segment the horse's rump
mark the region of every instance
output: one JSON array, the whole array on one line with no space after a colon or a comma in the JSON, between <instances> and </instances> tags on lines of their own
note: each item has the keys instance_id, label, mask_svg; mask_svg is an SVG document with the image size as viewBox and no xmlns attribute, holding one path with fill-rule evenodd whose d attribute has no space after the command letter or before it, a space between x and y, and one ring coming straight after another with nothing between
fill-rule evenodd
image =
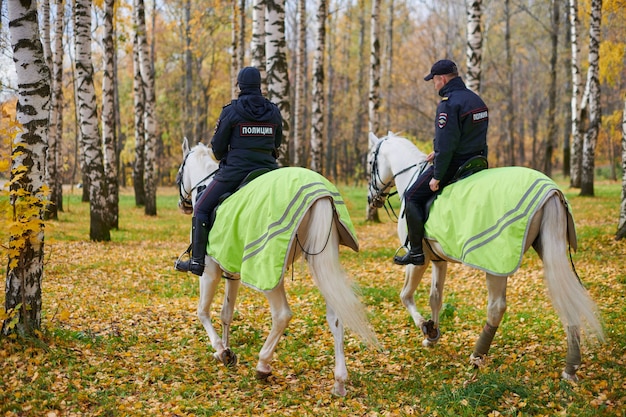
<instances>
[{"instance_id":1,"label":"horse's rump","mask_svg":"<svg viewBox=\"0 0 626 417\"><path fill-rule=\"evenodd\" d=\"M220 266L223 270L233 274L239 274L243 283L259 290L270 290L279 284L289 264L288 256L295 242L295 234L304 216L312 205L320 198L327 198L332 201L337 225L340 235L340 243L358 252L358 243L355 231L344 202L336 187L320 174L304 168L288 167L274 170L257 178L228 198L218 207L215 223L209 235L208 253Z\"/></svg>"},{"instance_id":2,"label":"horse's rump","mask_svg":"<svg viewBox=\"0 0 626 417\"><path fill-rule=\"evenodd\" d=\"M458 182L445 187L432 206L426 226L426 237L438 241L447 257L477 268L494 275L507 276L512 274L519 268L523 254L527 246L528 231L532 218L550 196L557 194L567 207L566 199L555 183L548 177L537 171L521 167L504 167L484 170ZM568 209L568 233L571 246L576 249L576 238L571 214Z\"/></svg>"}]
</instances>

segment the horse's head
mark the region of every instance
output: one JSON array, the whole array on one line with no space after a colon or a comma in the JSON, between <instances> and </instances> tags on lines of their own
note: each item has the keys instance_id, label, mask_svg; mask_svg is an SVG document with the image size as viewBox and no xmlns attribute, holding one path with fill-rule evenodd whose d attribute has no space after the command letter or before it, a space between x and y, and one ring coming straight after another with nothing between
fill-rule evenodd
<instances>
[{"instance_id":1,"label":"horse's head","mask_svg":"<svg viewBox=\"0 0 626 417\"><path fill-rule=\"evenodd\" d=\"M214 175L218 168L218 164L214 159L211 151L208 147L201 143L190 149L188 143L187 138L185 138L182 145L183 151L183 161L177 173L176 182L179 188L179 195L178 208L185 214L191 214L199 188L203 185Z\"/></svg>"},{"instance_id":2,"label":"horse's head","mask_svg":"<svg viewBox=\"0 0 626 417\"><path fill-rule=\"evenodd\" d=\"M389 194L389 190L394 186L394 179L392 170L388 160L381 152L381 148L386 138L377 138L373 132L369 133L370 146L368 156L369 181L368 192L368 204L376 208L382 208Z\"/></svg>"}]
</instances>

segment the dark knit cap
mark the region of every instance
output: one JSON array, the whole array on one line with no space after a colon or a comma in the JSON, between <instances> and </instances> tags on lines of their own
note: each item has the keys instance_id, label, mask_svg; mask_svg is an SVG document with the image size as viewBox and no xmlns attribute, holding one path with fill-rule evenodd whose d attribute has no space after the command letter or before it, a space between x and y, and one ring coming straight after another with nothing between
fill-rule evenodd
<instances>
[{"instance_id":1,"label":"dark knit cap","mask_svg":"<svg viewBox=\"0 0 626 417\"><path fill-rule=\"evenodd\" d=\"M458 70L456 65L452 60L443 59L445 60L440 60L435 63L432 67L430 73L424 77L425 82L431 80L435 75L458 74Z\"/></svg>"},{"instance_id":2,"label":"dark knit cap","mask_svg":"<svg viewBox=\"0 0 626 417\"><path fill-rule=\"evenodd\" d=\"M254 67L246 67L241 69L238 75L237 80L240 89L255 88L260 88L261 82L261 75L258 69Z\"/></svg>"}]
</instances>

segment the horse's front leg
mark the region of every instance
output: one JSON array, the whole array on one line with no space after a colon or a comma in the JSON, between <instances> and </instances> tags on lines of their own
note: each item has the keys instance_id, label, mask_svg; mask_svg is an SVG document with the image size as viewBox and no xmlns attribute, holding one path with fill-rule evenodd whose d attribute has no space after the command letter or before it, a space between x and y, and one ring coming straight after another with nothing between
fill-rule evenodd
<instances>
[{"instance_id":1,"label":"horse's front leg","mask_svg":"<svg viewBox=\"0 0 626 417\"><path fill-rule=\"evenodd\" d=\"M271 362L273 355L278 343L284 332L292 316L287 300L283 283L282 282L275 289L265 293L270 306L272 321L271 329L262 348L259 353L259 358L256 369L257 378L261 380L266 380L271 374Z\"/></svg>"},{"instance_id":2,"label":"horse's front leg","mask_svg":"<svg viewBox=\"0 0 626 417\"><path fill-rule=\"evenodd\" d=\"M346 396L346 383L348 378L348 374L344 349L344 330L343 323L338 318L334 310L327 304L327 309L326 316L328 324L334 339L335 364L334 373L335 382L332 391L332 395L342 396Z\"/></svg>"},{"instance_id":3,"label":"horse's front leg","mask_svg":"<svg viewBox=\"0 0 626 417\"><path fill-rule=\"evenodd\" d=\"M440 330L439 326L440 314L443 302L443 295L448 263L445 261L436 261L432 263L432 275L429 299L431 310L431 320L425 322L421 328L425 336L425 338L422 343L425 347L433 346L439 341L440 335Z\"/></svg>"},{"instance_id":4,"label":"horse's front leg","mask_svg":"<svg viewBox=\"0 0 626 417\"><path fill-rule=\"evenodd\" d=\"M218 359L226 365L229 366L237 364L237 358L234 352L230 348L229 339L230 333L230 329L233 319L235 306L240 285L240 279L226 279L224 299L221 312L222 330L222 334L223 344L225 349L219 357Z\"/></svg>"},{"instance_id":5,"label":"horse's front leg","mask_svg":"<svg viewBox=\"0 0 626 417\"><path fill-rule=\"evenodd\" d=\"M506 290L508 278L487 274L486 278L488 293L487 320L483 329L475 345L474 350L470 357L470 362L476 367L480 367L483 363L484 357L488 352L498 327L506 310Z\"/></svg>"},{"instance_id":6,"label":"horse's front leg","mask_svg":"<svg viewBox=\"0 0 626 417\"><path fill-rule=\"evenodd\" d=\"M207 261L204 272L199 279L199 300L197 310L197 314L210 339L212 347L215 351L214 355L216 359L220 360L221 356L226 349L222 340L212 324L211 317L211 305L216 292L216 289L220 281L220 268L215 262Z\"/></svg>"},{"instance_id":7,"label":"horse's front leg","mask_svg":"<svg viewBox=\"0 0 626 417\"><path fill-rule=\"evenodd\" d=\"M408 264L405 269L405 278L403 287L400 294L400 298L403 305L405 306L417 327L421 330L426 320L418 311L415 302L414 295L418 285L421 281L429 262L425 262L425 264L417 266Z\"/></svg>"}]
</instances>

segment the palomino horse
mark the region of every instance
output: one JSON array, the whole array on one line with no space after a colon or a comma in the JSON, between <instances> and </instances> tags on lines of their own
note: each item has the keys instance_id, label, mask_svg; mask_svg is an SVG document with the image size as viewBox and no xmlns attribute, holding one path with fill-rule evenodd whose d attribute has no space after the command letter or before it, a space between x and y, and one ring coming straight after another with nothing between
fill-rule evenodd
<instances>
[{"instance_id":1,"label":"palomino horse","mask_svg":"<svg viewBox=\"0 0 626 417\"><path fill-rule=\"evenodd\" d=\"M370 346L378 346L378 341L368 322L366 311L354 291L353 286L339 263L339 244L353 238L351 248L358 249L355 238L347 232L339 216L342 200L335 188L320 175L302 168L281 168L257 178L224 201L222 207L229 203L227 219L221 220L219 207L216 220L209 239L209 249L226 242L226 257L238 257L234 263L254 262L254 255L266 255L262 262L246 269L232 266L232 259L223 260L206 256L204 274L199 278L200 286L197 314L209 336L216 360L228 365L236 364L236 357L229 347L229 333L240 282L249 283L269 265L278 266L276 281L271 288L263 287L260 280L250 286L263 292L269 302L272 321L271 330L260 352L256 368L257 378L266 380L271 373L271 361L276 347L292 316L287 300L284 285L284 272L299 255L304 254L315 282L326 301L326 318L334 339L335 361L333 394L343 396L347 393L345 386L348 375L344 350L344 324ZM186 138L183 144L184 159L177 177L180 193L179 208L187 214L191 214L198 193L218 167L209 148L202 143L189 150ZM286 194L287 184L282 179L294 170L315 181L300 184L304 200L288 195L290 212L269 213L271 224L257 241L263 244L240 256L235 245L236 239L258 225L266 213L265 206L282 197L272 194L272 186L279 193ZM224 301L221 312L222 338L211 324L211 304L223 272L227 276ZM241 209L232 209L246 193L266 199L263 203L256 205L248 203ZM277 251L270 249L270 240L280 237L283 230L288 232ZM262 191L260 184L267 179L271 183L269 191ZM235 210L240 210L244 220L237 220ZM243 221L243 227L237 228L237 221Z\"/></svg>"},{"instance_id":2,"label":"palomino horse","mask_svg":"<svg viewBox=\"0 0 626 417\"><path fill-rule=\"evenodd\" d=\"M596 306L574 272L567 257L568 243L576 250L576 237L573 222L563 195L549 178L536 171L519 167L486 169L446 187L434 203L426 224L426 236L424 243L426 261L423 266L407 265L405 272L405 281L400 297L416 324L424 333L423 346L433 346L439 339L439 317L448 262L462 263L485 270L488 293L487 320L470 357L471 362L477 369L481 366L506 309L506 295L507 279L520 265L522 254L532 245L543 261L545 278L551 300L565 328L568 344L566 364L561 377L570 380L577 380L576 372L581 363L580 344L580 333L582 329L603 339L603 333ZM426 155L407 139L392 134L380 139L370 133L370 151L368 157L371 178L368 193L368 202L376 207L383 207L391 189L395 186L404 206L403 195L426 165ZM428 265L432 260L432 278L430 296L432 319L426 321L416 309L414 294ZM504 205L504 214L490 217L490 211L464 204L459 197L470 184L475 186L471 192L486 200L490 198ZM513 238L513 243L500 242L498 247L489 249L489 240L498 241L508 228L525 215L527 219ZM522 188L516 201L508 201L502 183L505 175L513 175L511 188ZM468 238L459 231L471 223L482 223L484 228ZM398 221L398 235L403 245L407 240L406 220L402 214ZM444 212L438 238L429 228L429 222L436 222L437 212ZM534 188L525 188L521 177L532 174ZM513 257L509 267L501 268L506 252L510 252ZM446 212L446 193L455 202ZM454 223L453 212L461 212L460 222ZM443 241L451 241L452 252L443 246ZM460 251L454 252L455 245Z\"/></svg>"}]
</instances>

